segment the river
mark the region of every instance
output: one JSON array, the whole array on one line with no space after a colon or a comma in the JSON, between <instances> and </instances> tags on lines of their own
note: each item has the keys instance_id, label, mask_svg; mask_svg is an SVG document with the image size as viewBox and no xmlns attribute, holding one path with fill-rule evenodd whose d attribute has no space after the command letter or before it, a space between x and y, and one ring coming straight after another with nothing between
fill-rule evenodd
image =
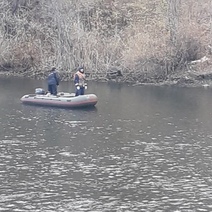
<instances>
[{"instance_id":1,"label":"river","mask_svg":"<svg viewBox=\"0 0 212 212\"><path fill-rule=\"evenodd\" d=\"M45 82L41 81L17 78L0 79L0 191L0 211L17 212L31 211L36 212L73 212L147 212L212 211L212 89L142 86L136 87L111 83L89 83L87 93L95 93L98 97L97 106L91 109L62 109L25 105L21 104L20 99L24 94L34 93L35 88L40 87L46 88ZM73 84L69 82L62 82L58 91L73 91Z\"/></svg>"}]
</instances>

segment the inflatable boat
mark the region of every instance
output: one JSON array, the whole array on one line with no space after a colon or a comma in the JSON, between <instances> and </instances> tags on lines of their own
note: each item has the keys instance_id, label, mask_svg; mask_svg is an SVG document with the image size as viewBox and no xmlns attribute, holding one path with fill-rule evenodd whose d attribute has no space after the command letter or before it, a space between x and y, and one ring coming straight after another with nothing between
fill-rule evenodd
<instances>
[{"instance_id":1,"label":"inflatable boat","mask_svg":"<svg viewBox=\"0 0 212 212\"><path fill-rule=\"evenodd\" d=\"M88 107L95 106L97 102L97 96L94 94L88 94L77 96L76 97L74 93L65 93L61 92L56 96L49 94L29 94L25 95L21 98L21 102L25 104L37 105L44 106L49 106L58 107L69 108Z\"/></svg>"}]
</instances>

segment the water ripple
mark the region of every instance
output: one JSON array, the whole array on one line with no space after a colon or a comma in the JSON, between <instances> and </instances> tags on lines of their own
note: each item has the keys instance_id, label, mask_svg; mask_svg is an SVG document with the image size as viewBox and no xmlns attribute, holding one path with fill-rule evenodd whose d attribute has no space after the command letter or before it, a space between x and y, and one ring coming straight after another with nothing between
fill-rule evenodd
<instances>
[{"instance_id":1,"label":"water ripple","mask_svg":"<svg viewBox=\"0 0 212 212\"><path fill-rule=\"evenodd\" d=\"M180 123L187 121L182 118L177 125L173 117L161 118L159 112L153 119L153 123L147 123L143 120L129 119L107 119L96 124L96 120L83 118L76 120L66 112L47 111L51 114L46 113L38 118L31 112L28 118L25 114L18 113L22 118L22 126L18 125L13 115L7 123L9 127L7 132L0 141L0 182L1 187L0 206L0 211L75 211L107 212L137 211L208 211L212 209L211 201L212 197L212 179L211 154L212 148L211 139L212 135L198 129L199 123L195 122L194 128L182 129ZM48 116L54 115L55 119L49 119ZM162 123L156 126L155 122Z\"/></svg>"}]
</instances>

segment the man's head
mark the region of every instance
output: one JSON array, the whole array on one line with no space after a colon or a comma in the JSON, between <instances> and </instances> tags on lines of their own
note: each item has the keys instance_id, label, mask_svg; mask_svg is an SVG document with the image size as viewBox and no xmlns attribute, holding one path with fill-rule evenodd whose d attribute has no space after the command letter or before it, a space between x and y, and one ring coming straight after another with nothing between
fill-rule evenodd
<instances>
[{"instance_id":1,"label":"man's head","mask_svg":"<svg viewBox=\"0 0 212 212\"><path fill-rule=\"evenodd\" d=\"M51 73L52 72L56 71L56 68L54 67L51 69Z\"/></svg>"},{"instance_id":2,"label":"man's head","mask_svg":"<svg viewBox=\"0 0 212 212\"><path fill-rule=\"evenodd\" d=\"M78 69L80 73L84 73L84 68L83 67L79 67Z\"/></svg>"}]
</instances>

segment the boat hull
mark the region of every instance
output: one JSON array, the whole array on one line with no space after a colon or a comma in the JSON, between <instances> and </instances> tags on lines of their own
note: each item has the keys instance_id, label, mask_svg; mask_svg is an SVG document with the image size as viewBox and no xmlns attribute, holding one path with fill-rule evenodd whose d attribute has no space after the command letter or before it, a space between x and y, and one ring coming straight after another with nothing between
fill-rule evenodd
<instances>
[{"instance_id":1,"label":"boat hull","mask_svg":"<svg viewBox=\"0 0 212 212\"><path fill-rule=\"evenodd\" d=\"M98 100L97 101L97 96L94 94L89 94L77 96L73 96L72 94L68 95L57 95L59 96L48 95L28 94L29 95L25 95L21 98L21 102L25 104L36 105L43 106L47 106L65 108L71 108L90 107L95 106Z\"/></svg>"}]
</instances>

